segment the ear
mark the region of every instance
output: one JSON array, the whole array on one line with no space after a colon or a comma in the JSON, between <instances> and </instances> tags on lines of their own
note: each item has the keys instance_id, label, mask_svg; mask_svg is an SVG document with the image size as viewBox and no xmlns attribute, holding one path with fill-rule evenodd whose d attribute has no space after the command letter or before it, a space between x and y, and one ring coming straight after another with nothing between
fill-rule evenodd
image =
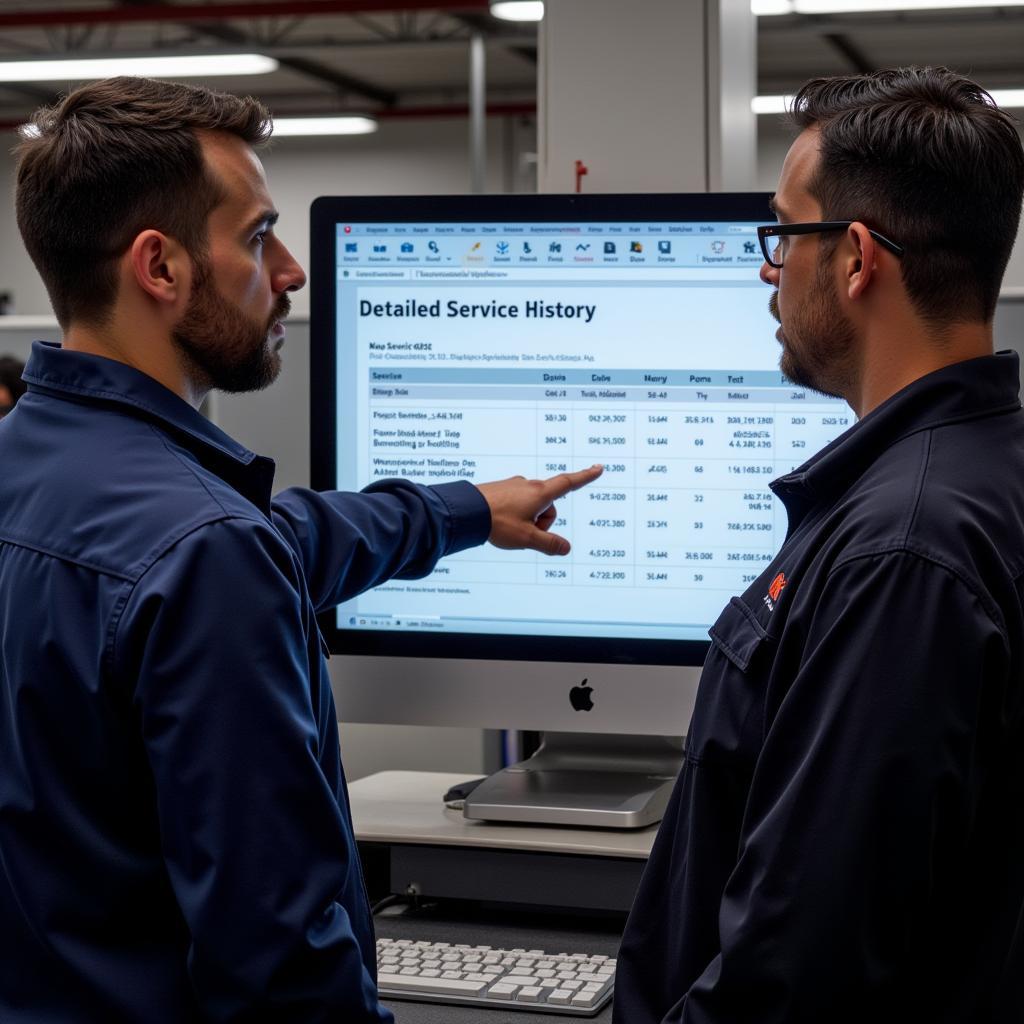
<instances>
[{"instance_id":1,"label":"ear","mask_svg":"<svg viewBox=\"0 0 1024 1024\"><path fill-rule=\"evenodd\" d=\"M850 299L859 299L869 285L876 270L877 245L866 227L862 223L854 221L847 230L844 244L846 256L844 267L848 295Z\"/></svg>"},{"instance_id":2,"label":"ear","mask_svg":"<svg viewBox=\"0 0 1024 1024\"><path fill-rule=\"evenodd\" d=\"M191 261L185 249L173 238L153 229L148 229L136 236L127 255L130 269L135 281L142 291L162 307L170 308L189 296L191 276Z\"/></svg>"}]
</instances>

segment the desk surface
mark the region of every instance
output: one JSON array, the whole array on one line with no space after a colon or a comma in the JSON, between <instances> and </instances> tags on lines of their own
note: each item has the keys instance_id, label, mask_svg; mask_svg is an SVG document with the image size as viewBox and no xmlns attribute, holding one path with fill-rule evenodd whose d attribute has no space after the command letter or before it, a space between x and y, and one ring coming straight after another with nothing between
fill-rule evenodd
<instances>
[{"instance_id":1,"label":"desk surface","mask_svg":"<svg viewBox=\"0 0 1024 1024\"><path fill-rule=\"evenodd\" d=\"M473 773L458 774L427 772L387 771L366 777L350 784L349 788L355 834L358 841L397 844L449 845L465 847L480 847L647 859L658 826L637 830L590 829L554 826L539 826L471 821L464 818L462 812L445 808L442 795L452 786L473 777Z\"/></svg>"}]
</instances>

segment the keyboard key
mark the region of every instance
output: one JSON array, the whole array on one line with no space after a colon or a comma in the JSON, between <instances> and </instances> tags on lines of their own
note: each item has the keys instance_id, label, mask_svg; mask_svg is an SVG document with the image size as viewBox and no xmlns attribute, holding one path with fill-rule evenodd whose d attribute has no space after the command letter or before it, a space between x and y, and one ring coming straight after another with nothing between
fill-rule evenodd
<instances>
[{"instance_id":1,"label":"keyboard key","mask_svg":"<svg viewBox=\"0 0 1024 1024\"><path fill-rule=\"evenodd\" d=\"M381 988L387 987L397 991L402 991L462 995L477 995L487 989L483 983L452 979L415 977L391 974L379 976L378 983Z\"/></svg>"},{"instance_id":2,"label":"keyboard key","mask_svg":"<svg viewBox=\"0 0 1024 1024\"><path fill-rule=\"evenodd\" d=\"M514 998L516 991L516 986L498 983L492 986L488 992L490 998L510 1000Z\"/></svg>"},{"instance_id":3,"label":"keyboard key","mask_svg":"<svg viewBox=\"0 0 1024 1024\"><path fill-rule=\"evenodd\" d=\"M542 989L538 987L525 987L520 989L517 998L519 1001L528 1002L539 1002L541 998Z\"/></svg>"},{"instance_id":4,"label":"keyboard key","mask_svg":"<svg viewBox=\"0 0 1024 1024\"><path fill-rule=\"evenodd\" d=\"M506 976L501 979L501 983L514 986L518 988L523 987L528 987L536 985L537 980L532 977L510 976ZM492 981L495 979L487 979Z\"/></svg>"},{"instance_id":5,"label":"keyboard key","mask_svg":"<svg viewBox=\"0 0 1024 1024\"><path fill-rule=\"evenodd\" d=\"M572 996L571 1005L574 1006L588 1008L595 1006L599 998L598 993L592 992L579 992Z\"/></svg>"},{"instance_id":6,"label":"keyboard key","mask_svg":"<svg viewBox=\"0 0 1024 1024\"><path fill-rule=\"evenodd\" d=\"M573 993L564 989L557 989L550 992L547 998L547 1002L557 1005L568 1005L572 999Z\"/></svg>"}]
</instances>

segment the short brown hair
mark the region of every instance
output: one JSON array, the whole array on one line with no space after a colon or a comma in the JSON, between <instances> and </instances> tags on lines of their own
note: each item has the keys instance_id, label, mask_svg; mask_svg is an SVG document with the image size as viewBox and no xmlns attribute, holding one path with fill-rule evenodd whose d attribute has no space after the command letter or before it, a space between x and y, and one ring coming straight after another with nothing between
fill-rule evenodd
<instances>
[{"instance_id":1,"label":"short brown hair","mask_svg":"<svg viewBox=\"0 0 1024 1024\"><path fill-rule=\"evenodd\" d=\"M271 130L270 112L258 101L191 86L125 76L84 85L53 106L39 110L17 149L16 202L17 223L28 251L47 289L58 321L64 329L72 322L101 326L117 297L116 263L141 230L155 229L173 237L198 258L205 253L207 215L223 198L219 185L206 172L196 130L216 130L232 133L253 146L268 140Z\"/></svg>"},{"instance_id":2,"label":"short brown hair","mask_svg":"<svg viewBox=\"0 0 1024 1024\"><path fill-rule=\"evenodd\" d=\"M859 220L905 247L900 263L905 289L921 315L935 323L991 320L1000 286L1017 233L1024 190L1024 151L1015 123L978 84L946 68L908 67L855 76L811 80L794 97L792 118L798 128L817 127L820 131L820 161L810 191L820 203L824 220Z\"/></svg>"}]
</instances>

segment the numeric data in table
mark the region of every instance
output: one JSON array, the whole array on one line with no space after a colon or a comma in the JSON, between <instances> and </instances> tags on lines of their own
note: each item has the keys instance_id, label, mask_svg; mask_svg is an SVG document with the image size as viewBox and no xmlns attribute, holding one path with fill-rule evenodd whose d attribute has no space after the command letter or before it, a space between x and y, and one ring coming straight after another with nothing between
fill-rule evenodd
<instances>
[{"instance_id":1,"label":"numeric data in table","mask_svg":"<svg viewBox=\"0 0 1024 1024\"><path fill-rule=\"evenodd\" d=\"M758 576L776 552L786 529L785 511L768 487L771 480L794 469L854 423L846 404L788 386L749 388L740 393L728 388L605 388L486 385L450 381L409 383L398 395L371 388L364 479L404 475L428 484L459 478L479 482L517 474L545 477L601 461L606 473L594 484L559 501L556 529L572 539L573 554L556 564L528 553L517 555L480 548L445 560L442 574L453 580L484 581L500 559L502 581L599 588L692 589L738 593Z\"/></svg>"}]
</instances>

